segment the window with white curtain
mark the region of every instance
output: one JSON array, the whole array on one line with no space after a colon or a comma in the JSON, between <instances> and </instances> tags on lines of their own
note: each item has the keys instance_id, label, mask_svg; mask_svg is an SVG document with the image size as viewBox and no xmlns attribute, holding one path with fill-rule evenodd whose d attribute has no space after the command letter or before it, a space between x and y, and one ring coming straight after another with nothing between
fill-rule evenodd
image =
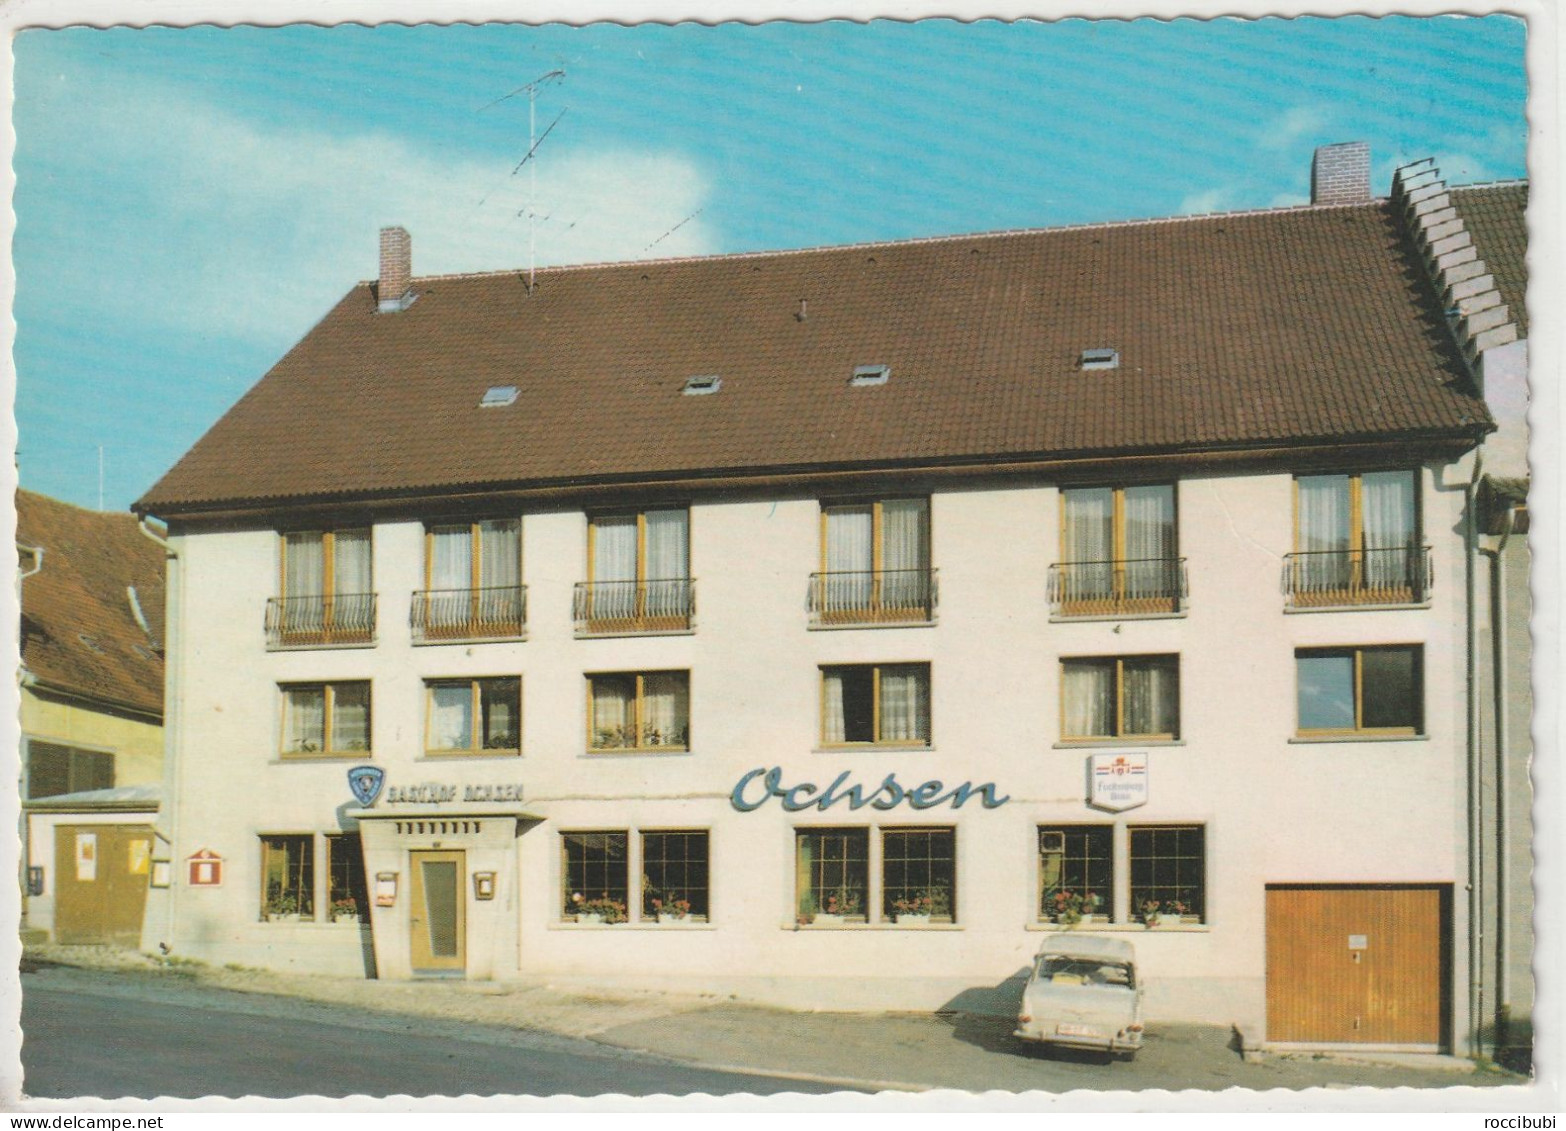
<instances>
[{"instance_id":1,"label":"window with white curtain","mask_svg":"<svg viewBox=\"0 0 1566 1131\"><path fill-rule=\"evenodd\" d=\"M278 626L286 639L301 633L318 633L333 628L356 628L369 633L373 628L372 534L368 528L324 531L293 531L280 536L282 615Z\"/></svg>"},{"instance_id":2,"label":"window with white curtain","mask_svg":"<svg viewBox=\"0 0 1566 1131\"><path fill-rule=\"evenodd\" d=\"M281 751L291 757L331 756L367 752L370 748L370 681L282 685L280 689L283 713Z\"/></svg>"},{"instance_id":3,"label":"window with white curtain","mask_svg":"<svg viewBox=\"0 0 1566 1131\"><path fill-rule=\"evenodd\" d=\"M930 714L930 664L912 664L822 666L822 745L884 744L929 746L931 739Z\"/></svg>"},{"instance_id":4,"label":"window with white curtain","mask_svg":"<svg viewBox=\"0 0 1566 1131\"><path fill-rule=\"evenodd\" d=\"M689 747L689 671L653 671L645 672L596 673L587 675L589 748L596 751L678 750Z\"/></svg>"},{"instance_id":5,"label":"window with white curtain","mask_svg":"<svg viewBox=\"0 0 1566 1131\"><path fill-rule=\"evenodd\" d=\"M1297 561L1294 587L1307 592L1347 591L1358 588L1394 595L1413 587L1422 561L1417 494L1418 476L1414 470L1396 470L1346 474L1300 475L1296 480Z\"/></svg>"},{"instance_id":6,"label":"window with white curtain","mask_svg":"<svg viewBox=\"0 0 1566 1131\"><path fill-rule=\"evenodd\" d=\"M1062 493L1061 600L1066 612L1095 612L1097 604L1111 602L1126 606L1123 611L1155 611L1160 607L1173 605L1181 595L1174 486L1170 483L1119 487L1063 488Z\"/></svg>"},{"instance_id":7,"label":"window with white curtain","mask_svg":"<svg viewBox=\"0 0 1566 1131\"><path fill-rule=\"evenodd\" d=\"M499 519L478 522L430 526L427 531L427 589L440 592L491 589L513 589L521 584L521 532L519 519Z\"/></svg>"},{"instance_id":8,"label":"window with white curtain","mask_svg":"<svg viewBox=\"0 0 1566 1131\"><path fill-rule=\"evenodd\" d=\"M681 621L690 617L689 511L684 508L663 508L624 513L594 515L589 518L589 577L590 605L584 618L593 621Z\"/></svg>"},{"instance_id":9,"label":"window with white curtain","mask_svg":"<svg viewBox=\"0 0 1566 1131\"><path fill-rule=\"evenodd\" d=\"M520 752L520 677L428 681L426 685L428 703L426 749L433 753L482 754L515 754Z\"/></svg>"},{"instance_id":10,"label":"window with white curtain","mask_svg":"<svg viewBox=\"0 0 1566 1131\"><path fill-rule=\"evenodd\" d=\"M1179 735L1179 697L1178 656L1145 656L1070 658L1061 660L1062 739L1069 740L1134 738L1176 739Z\"/></svg>"},{"instance_id":11,"label":"window with white curtain","mask_svg":"<svg viewBox=\"0 0 1566 1131\"><path fill-rule=\"evenodd\" d=\"M928 498L914 498L822 506L822 592L817 598L820 609L828 613L872 612L882 610L927 608L930 600L930 527Z\"/></svg>"}]
</instances>

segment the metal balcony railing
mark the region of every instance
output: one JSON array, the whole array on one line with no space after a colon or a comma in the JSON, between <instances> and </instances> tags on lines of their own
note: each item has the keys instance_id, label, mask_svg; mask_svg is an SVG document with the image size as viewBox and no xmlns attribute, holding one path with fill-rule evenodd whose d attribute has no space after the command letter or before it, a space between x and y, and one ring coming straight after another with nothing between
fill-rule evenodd
<instances>
[{"instance_id":1,"label":"metal balcony railing","mask_svg":"<svg viewBox=\"0 0 1566 1131\"><path fill-rule=\"evenodd\" d=\"M817 572L811 574L808 604L812 627L860 624L919 624L933 622L938 596L937 571L933 569Z\"/></svg>"},{"instance_id":2,"label":"metal balcony railing","mask_svg":"<svg viewBox=\"0 0 1566 1131\"><path fill-rule=\"evenodd\" d=\"M410 619L414 643L451 642L479 639L520 639L525 636L526 618L526 586L414 591L412 596Z\"/></svg>"},{"instance_id":3,"label":"metal balcony railing","mask_svg":"<svg viewBox=\"0 0 1566 1131\"><path fill-rule=\"evenodd\" d=\"M577 635L630 634L689 631L695 611L694 579L688 577L640 581L579 582L574 586L573 613Z\"/></svg>"},{"instance_id":4,"label":"metal balcony railing","mask_svg":"<svg viewBox=\"0 0 1566 1131\"><path fill-rule=\"evenodd\" d=\"M1422 604L1428 597L1434 578L1429 546L1410 545L1405 547L1301 552L1285 555L1282 584L1287 608L1319 608L1376 605Z\"/></svg>"},{"instance_id":5,"label":"metal balcony railing","mask_svg":"<svg viewBox=\"0 0 1566 1131\"><path fill-rule=\"evenodd\" d=\"M1067 562L1050 565L1048 573L1048 593L1052 614L1058 617L1130 616L1179 613L1184 607L1189 596L1185 558L1148 558L1142 559Z\"/></svg>"},{"instance_id":6,"label":"metal balcony railing","mask_svg":"<svg viewBox=\"0 0 1566 1131\"><path fill-rule=\"evenodd\" d=\"M372 644L375 640L377 598L375 593L362 593L270 598L267 602L265 624L267 647L273 649L301 648Z\"/></svg>"}]
</instances>

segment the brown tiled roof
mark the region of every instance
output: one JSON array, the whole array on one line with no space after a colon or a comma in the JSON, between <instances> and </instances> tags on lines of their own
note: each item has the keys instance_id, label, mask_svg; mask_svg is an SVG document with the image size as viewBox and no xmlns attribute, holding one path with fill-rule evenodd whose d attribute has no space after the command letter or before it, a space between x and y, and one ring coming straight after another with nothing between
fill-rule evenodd
<instances>
[{"instance_id":1,"label":"brown tiled roof","mask_svg":"<svg viewBox=\"0 0 1566 1131\"><path fill-rule=\"evenodd\" d=\"M799 470L1333 441L1348 437L1471 436L1489 426L1485 407L1470 394L1434 298L1384 201L1359 206L1287 210L775 253L539 270L533 295L518 272L414 280L419 299L405 313L377 314L372 284L358 285L136 505L167 516L218 504L601 481L704 472ZM850 388L855 365L889 364L892 379L880 388ZM1118 370L1081 370L1080 352L1101 346L1120 350ZM716 395L681 396L687 377L720 373L723 387ZM517 385L517 402L506 408L479 408L486 388Z\"/></svg>"},{"instance_id":2,"label":"brown tiled roof","mask_svg":"<svg viewBox=\"0 0 1566 1131\"><path fill-rule=\"evenodd\" d=\"M1527 182L1508 182L1499 184L1454 188L1451 194L1459 216L1471 234L1479 256L1485 261L1494 277L1503 302L1508 305L1520 337L1528 337L1528 316L1525 304L1527 234L1526 213L1529 192Z\"/></svg>"},{"instance_id":3,"label":"brown tiled roof","mask_svg":"<svg viewBox=\"0 0 1566 1131\"><path fill-rule=\"evenodd\" d=\"M137 520L131 515L90 511L21 489L16 494L18 544L43 549L42 569L22 581L22 664L46 688L109 705L162 715L164 666L160 651L164 611L164 552L137 530ZM135 621L126 587L133 586L153 639Z\"/></svg>"}]
</instances>

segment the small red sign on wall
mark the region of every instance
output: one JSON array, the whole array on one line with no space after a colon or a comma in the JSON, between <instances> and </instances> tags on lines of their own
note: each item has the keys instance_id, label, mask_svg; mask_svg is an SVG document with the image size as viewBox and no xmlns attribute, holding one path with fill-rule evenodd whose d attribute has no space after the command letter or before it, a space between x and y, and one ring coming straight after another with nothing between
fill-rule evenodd
<instances>
[{"instance_id":1,"label":"small red sign on wall","mask_svg":"<svg viewBox=\"0 0 1566 1131\"><path fill-rule=\"evenodd\" d=\"M188 886L221 886L222 870L223 861L221 857L207 849L202 849L188 858Z\"/></svg>"}]
</instances>

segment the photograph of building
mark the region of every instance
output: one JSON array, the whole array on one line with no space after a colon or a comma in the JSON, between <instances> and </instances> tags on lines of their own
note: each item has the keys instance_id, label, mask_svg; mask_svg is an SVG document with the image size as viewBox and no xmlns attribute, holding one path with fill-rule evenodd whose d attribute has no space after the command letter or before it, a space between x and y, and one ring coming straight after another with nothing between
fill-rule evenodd
<instances>
[{"instance_id":1,"label":"photograph of building","mask_svg":"<svg viewBox=\"0 0 1566 1131\"><path fill-rule=\"evenodd\" d=\"M143 943L203 961L389 979L550 977L723 993L812 1008L1008 1010L1030 957L1054 931L1132 938L1147 979L1147 1016L1230 1025L1268 1047L1351 1046L1467 1054L1508 1041L1496 1019L1527 1014L1527 931L1497 941L1486 923L1527 923L1527 887L1492 877L1526 868L1526 706L1498 734L1493 710L1527 685L1525 524L1525 182L1451 186L1428 159L1373 187L1369 145L1349 141L1316 150L1307 205L793 250L444 275L417 272L416 230L382 229L377 277L351 289L133 508L168 525L168 755L157 854L172 882L150 891Z\"/></svg>"}]
</instances>

